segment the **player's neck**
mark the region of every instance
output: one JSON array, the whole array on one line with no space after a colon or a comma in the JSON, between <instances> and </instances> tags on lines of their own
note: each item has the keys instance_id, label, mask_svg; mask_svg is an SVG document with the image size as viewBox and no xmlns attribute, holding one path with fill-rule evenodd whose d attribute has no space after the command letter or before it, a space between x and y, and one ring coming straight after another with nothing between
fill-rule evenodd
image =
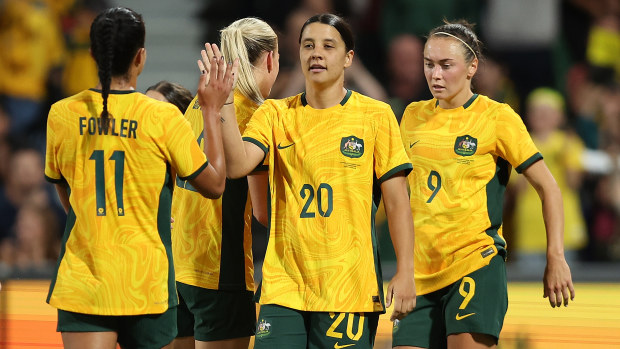
<instances>
[{"instance_id":1,"label":"player's neck","mask_svg":"<svg viewBox=\"0 0 620 349\"><path fill-rule=\"evenodd\" d=\"M306 86L306 98L308 105L315 109L324 109L332 107L340 103L345 96L347 91L342 85L338 84L325 88L322 85L319 89L318 87L308 84Z\"/></svg>"},{"instance_id":2,"label":"player's neck","mask_svg":"<svg viewBox=\"0 0 620 349\"><path fill-rule=\"evenodd\" d=\"M137 78L116 77L112 77L110 85L110 90L120 91L135 90L137 83ZM100 82L96 87L96 88L101 90L102 86Z\"/></svg>"}]
</instances>

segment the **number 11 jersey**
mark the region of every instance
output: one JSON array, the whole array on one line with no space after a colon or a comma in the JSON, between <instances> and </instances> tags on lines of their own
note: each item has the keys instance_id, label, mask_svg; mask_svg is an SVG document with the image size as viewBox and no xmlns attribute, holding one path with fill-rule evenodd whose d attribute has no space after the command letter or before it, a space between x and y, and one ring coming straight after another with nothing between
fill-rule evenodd
<instances>
[{"instance_id":1,"label":"number 11 jersey","mask_svg":"<svg viewBox=\"0 0 620 349\"><path fill-rule=\"evenodd\" d=\"M129 91L112 91L107 102L111 118L107 132L101 125L102 98L99 91L87 90L53 104L48 119L45 176L50 182L68 184L70 204L56 275L52 281L47 301L56 308L74 312L99 315L131 315L161 313L178 303L172 261L170 229L170 214L173 183L169 173L172 165L179 177L187 179L195 178L207 165L206 157L196 141L189 124L175 106L152 99L140 93Z\"/></svg>"}]
</instances>

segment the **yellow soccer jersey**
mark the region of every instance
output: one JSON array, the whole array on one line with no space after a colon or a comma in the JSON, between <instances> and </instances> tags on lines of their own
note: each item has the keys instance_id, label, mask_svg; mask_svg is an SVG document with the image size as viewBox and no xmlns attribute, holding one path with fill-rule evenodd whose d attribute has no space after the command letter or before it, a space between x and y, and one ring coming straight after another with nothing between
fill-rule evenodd
<instances>
[{"instance_id":1,"label":"yellow soccer jersey","mask_svg":"<svg viewBox=\"0 0 620 349\"><path fill-rule=\"evenodd\" d=\"M250 121L243 140L254 143L266 152L269 159L270 205L270 236L263 267L263 278L260 290L260 303L279 305L305 311L362 312L383 311L382 281L378 261L376 240L374 232L374 217L373 184L380 183L400 171L410 172L411 166L402 145L396 119L388 105L349 90L341 103L326 109L315 109L308 105L303 94L280 100L267 100L256 112Z\"/></svg>"},{"instance_id":2,"label":"yellow soccer jersey","mask_svg":"<svg viewBox=\"0 0 620 349\"><path fill-rule=\"evenodd\" d=\"M186 181L177 178L172 207L172 215L175 220L172 238L173 254L177 281L202 288L226 290L254 290L251 227L252 212L248 191L248 183L246 177L233 180L227 179L225 191L220 199L212 200L203 197ZM235 110L239 127L242 133L256 108L256 104L239 93L235 93ZM184 115L190 123L198 142L202 147L203 118L201 109L196 97Z\"/></svg>"},{"instance_id":3,"label":"yellow soccer jersey","mask_svg":"<svg viewBox=\"0 0 620 349\"><path fill-rule=\"evenodd\" d=\"M189 124L173 105L157 101L137 92L112 91L108 100L109 111L112 116L107 133L101 128L102 97L99 91L87 90L54 104L49 113L47 131L47 145L45 177L53 183L68 183L71 207L68 214L56 276L51 284L47 301L56 308L79 313L103 315L128 315L161 313L178 303L175 286L170 235L170 215L173 184L170 177L170 165L183 178L194 178L207 166L206 156L196 142Z\"/></svg>"},{"instance_id":4,"label":"yellow soccer jersey","mask_svg":"<svg viewBox=\"0 0 620 349\"><path fill-rule=\"evenodd\" d=\"M506 104L502 104L480 95L474 95L463 107L446 110L438 106L437 100L414 102L406 108L401 123L403 142L413 165L413 170L408 177L411 192L410 199L416 235L415 252L415 272L417 295L423 295L450 285L466 275L488 264L493 256L499 253L505 256L505 241L502 236L502 218L503 196L512 166L520 173L542 157L532 141L520 117Z\"/></svg>"}]
</instances>

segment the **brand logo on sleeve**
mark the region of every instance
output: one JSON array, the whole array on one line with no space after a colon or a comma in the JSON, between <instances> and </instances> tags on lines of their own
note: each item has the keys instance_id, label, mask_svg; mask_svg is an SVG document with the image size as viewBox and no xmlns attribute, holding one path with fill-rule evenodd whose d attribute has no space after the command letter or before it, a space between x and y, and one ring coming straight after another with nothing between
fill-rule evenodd
<instances>
[{"instance_id":1,"label":"brand logo on sleeve","mask_svg":"<svg viewBox=\"0 0 620 349\"><path fill-rule=\"evenodd\" d=\"M353 158L358 158L362 156L364 152L364 143L363 139L358 138L354 136L349 136L341 138L341 142L340 149L342 154L348 157Z\"/></svg>"},{"instance_id":2,"label":"brand logo on sleeve","mask_svg":"<svg viewBox=\"0 0 620 349\"><path fill-rule=\"evenodd\" d=\"M469 135L465 135L463 136L457 137L455 142L454 149L455 153L462 156L470 156L474 155L477 149L477 139Z\"/></svg>"}]
</instances>

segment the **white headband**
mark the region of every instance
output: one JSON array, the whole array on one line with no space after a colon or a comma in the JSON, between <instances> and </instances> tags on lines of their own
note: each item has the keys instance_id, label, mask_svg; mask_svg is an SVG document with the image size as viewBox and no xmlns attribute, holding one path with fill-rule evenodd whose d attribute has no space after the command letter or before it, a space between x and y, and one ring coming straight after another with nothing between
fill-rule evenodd
<instances>
[{"instance_id":1,"label":"white headband","mask_svg":"<svg viewBox=\"0 0 620 349\"><path fill-rule=\"evenodd\" d=\"M452 37L458 40L464 44L473 54L476 59L477 59L477 56L475 52L465 41L458 37L452 34L445 32L436 32L432 35L440 34Z\"/></svg>"}]
</instances>

